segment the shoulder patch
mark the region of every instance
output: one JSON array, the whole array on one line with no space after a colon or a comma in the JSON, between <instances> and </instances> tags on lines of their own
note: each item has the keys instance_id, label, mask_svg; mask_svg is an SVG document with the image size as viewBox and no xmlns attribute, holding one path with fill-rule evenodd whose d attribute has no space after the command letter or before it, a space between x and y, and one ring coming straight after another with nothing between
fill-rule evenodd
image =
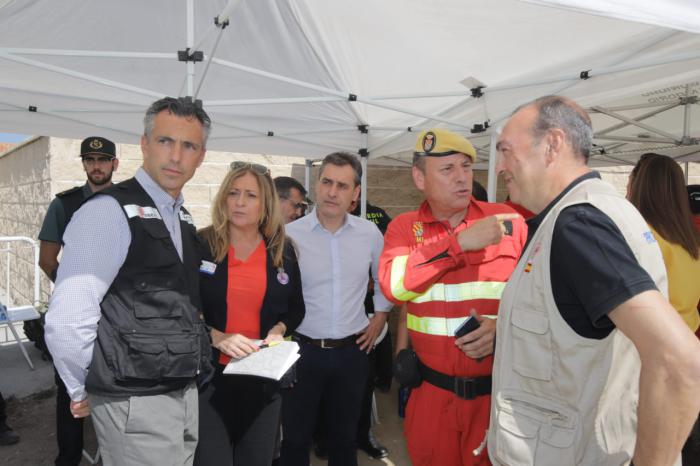
<instances>
[{"instance_id":1,"label":"shoulder patch","mask_svg":"<svg viewBox=\"0 0 700 466\"><path fill-rule=\"evenodd\" d=\"M157 209L157 208L149 206L139 206L134 204L130 204L123 207L126 213L128 218L138 217L145 219L157 219L162 220L161 216Z\"/></svg>"}]
</instances>

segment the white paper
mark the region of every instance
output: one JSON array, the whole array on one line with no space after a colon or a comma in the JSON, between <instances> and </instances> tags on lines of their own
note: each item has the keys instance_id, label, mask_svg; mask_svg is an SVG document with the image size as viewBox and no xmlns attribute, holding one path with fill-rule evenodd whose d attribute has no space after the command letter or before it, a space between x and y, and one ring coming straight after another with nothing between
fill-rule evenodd
<instances>
[{"instance_id":1,"label":"white paper","mask_svg":"<svg viewBox=\"0 0 700 466\"><path fill-rule=\"evenodd\" d=\"M299 358L299 346L296 342L288 341L284 341L269 347L264 348L241 359L232 359L223 370L224 374L235 375L247 375L267 378L275 380L279 380Z\"/></svg>"}]
</instances>

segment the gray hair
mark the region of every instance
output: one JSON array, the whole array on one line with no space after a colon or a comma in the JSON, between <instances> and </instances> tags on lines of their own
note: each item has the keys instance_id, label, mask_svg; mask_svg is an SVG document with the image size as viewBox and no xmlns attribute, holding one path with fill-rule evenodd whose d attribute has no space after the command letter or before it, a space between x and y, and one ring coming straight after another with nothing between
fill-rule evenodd
<instances>
[{"instance_id":1,"label":"gray hair","mask_svg":"<svg viewBox=\"0 0 700 466\"><path fill-rule=\"evenodd\" d=\"M210 118L203 108L200 101L194 100L190 97L180 97L176 98L170 97L166 97L156 101L151 104L146 112L144 119L144 133L147 138L152 131L156 115L163 111L167 111L171 114L181 117L194 117L202 124L203 130L203 141L205 147L211 128L211 122Z\"/></svg>"},{"instance_id":2,"label":"gray hair","mask_svg":"<svg viewBox=\"0 0 700 466\"><path fill-rule=\"evenodd\" d=\"M538 115L532 127L532 134L537 144L550 129L557 128L564 132L575 154L582 156L588 162L592 145L593 132L590 117L580 106L570 99L560 96L550 96L539 98L518 107L513 113L517 113L520 109L533 105L538 111Z\"/></svg>"},{"instance_id":3,"label":"gray hair","mask_svg":"<svg viewBox=\"0 0 700 466\"><path fill-rule=\"evenodd\" d=\"M362 171L362 167L358 157L355 156L346 152L336 152L328 155L323 159L318 176L320 177L326 165L330 164L338 166L343 166L350 165L354 173L354 180L355 186L359 186L361 183Z\"/></svg>"}]
</instances>

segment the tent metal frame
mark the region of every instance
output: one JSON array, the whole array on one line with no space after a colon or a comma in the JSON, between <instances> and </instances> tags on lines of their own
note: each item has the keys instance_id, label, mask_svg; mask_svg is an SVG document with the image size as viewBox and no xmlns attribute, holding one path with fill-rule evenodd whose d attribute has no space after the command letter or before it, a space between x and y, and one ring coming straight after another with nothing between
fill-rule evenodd
<instances>
[{"instance_id":1,"label":"tent metal frame","mask_svg":"<svg viewBox=\"0 0 700 466\"><path fill-rule=\"evenodd\" d=\"M241 0L230 0L210 26L196 39L194 29L194 0L186 0L186 48L185 73L183 87L188 95L197 98L212 64L316 92L318 96L215 100L207 100L202 103L209 108L253 105L308 104L335 102L345 102L357 121L358 141L357 151L365 169L369 155L390 144L399 138L424 126L440 123L456 130L471 132L473 128L446 116L451 111L482 95L544 85L563 84L554 94L594 77L601 76L700 59L700 52L696 51L629 62L640 52L678 33L677 31L662 31L639 43L615 63L593 69L583 70L577 75L569 73L547 78L538 77L520 82L473 89L365 96L304 81L218 58L215 54L231 15ZM599 155L610 158L613 154L609 150L624 148L627 143L658 143L688 146L700 144L698 139L690 136L690 105L697 103L697 96L691 96L688 85L686 99L672 104L660 105L648 104L612 107L594 106L587 110L592 113L601 113L622 122L594 133L594 139L614 142L607 146L598 146ZM0 49L0 58L134 94L138 100L162 98L164 93L51 64L29 57L34 56L60 56L173 60L182 60L178 53L77 50L61 50L13 47ZM327 128L309 131L285 132L245 128L217 120L217 125L240 130L251 134L217 139L237 139L265 136L332 149L339 149L318 143L304 136L351 129ZM356 103L417 117L416 125L405 128L371 127L363 120L356 107ZM675 135L642 121L684 104L683 134L680 139ZM436 113L421 112L387 102L394 100L448 98L461 98ZM507 114L494 119L490 129L478 136L490 137L489 152L489 199L495 197L496 125L506 120ZM79 109L35 109L31 110L53 117L134 136L132 132L100 126L65 114L80 113ZM630 125L655 133L656 137L633 137L610 134ZM202 52L205 63L201 74L196 76L196 62L190 58L194 52ZM648 108L655 109L634 118L620 114L621 111ZM217 28L218 30L211 52L205 55L201 49ZM374 131L395 133L374 142L371 137ZM21 111L26 109L15 104L0 102L11 109L2 111ZM136 107L139 103L113 102L121 106L130 105ZM363 200L367 192L363 181ZM484 103L484 115L489 114ZM484 145L480 153L487 152Z\"/></svg>"}]
</instances>

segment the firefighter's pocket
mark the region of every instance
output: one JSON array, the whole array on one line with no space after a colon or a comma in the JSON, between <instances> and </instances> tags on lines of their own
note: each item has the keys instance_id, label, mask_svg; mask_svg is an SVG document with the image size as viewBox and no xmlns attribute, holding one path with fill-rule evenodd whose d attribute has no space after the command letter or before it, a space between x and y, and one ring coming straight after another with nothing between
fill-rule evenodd
<instances>
[{"instance_id":1,"label":"firefighter's pocket","mask_svg":"<svg viewBox=\"0 0 700 466\"><path fill-rule=\"evenodd\" d=\"M177 278L151 274L138 276L134 282L135 291L133 304L134 316L138 319L169 318L180 318L183 314L183 294L177 290L182 290L184 287ZM170 303L166 307L164 303Z\"/></svg>"},{"instance_id":2,"label":"firefighter's pocket","mask_svg":"<svg viewBox=\"0 0 700 466\"><path fill-rule=\"evenodd\" d=\"M498 244L490 245L478 251L471 251L466 253L468 261L470 265L477 265L487 263L499 259L511 259L514 268L519 256L519 247L517 247L514 239L510 236L504 236Z\"/></svg>"},{"instance_id":3,"label":"firefighter's pocket","mask_svg":"<svg viewBox=\"0 0 700 466\"><path fill-rule=\"evenodd\" d=\"M575 439L578 434L579 418L575 411L558 403L540 398L523 392L504 390L495 397L495 411L497 430L496 434L495 457L504 464L515 464L525 466L555 466L575 464Z\"/></svg>"},{"instance_id":4,"label":"firefighter's pocket","mask_svg":"<svg viewBox=\"0 0 700 466\"><path fill-rule=\"evenodd\" d=\"M515 372L524 377L545 381L551 380L552 370L552 347L548 316L545 313L523 307L514 307L511 316L512 346L513 350L511 355Z\"/></svg>"}]
</instances>

